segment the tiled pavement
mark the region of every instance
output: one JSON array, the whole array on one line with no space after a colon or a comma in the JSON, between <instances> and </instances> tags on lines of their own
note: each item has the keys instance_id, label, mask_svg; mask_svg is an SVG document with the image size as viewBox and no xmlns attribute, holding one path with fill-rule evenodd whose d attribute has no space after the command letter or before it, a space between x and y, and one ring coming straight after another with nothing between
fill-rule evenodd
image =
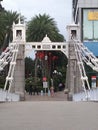
<instances>
[{"instance_id":1,"label":"tiled pavement","mask_svg":"<svg viewBox=\"0 0 98 130\"><path fill-rule=\"evenodd\" d=\"M59 101L38 101L30 102L32 101L27 101L25 102L20 102L2 103L0 105L0 130L98 130L98 103L96 102L77 102Z\"/></svg>"}]
</instances>

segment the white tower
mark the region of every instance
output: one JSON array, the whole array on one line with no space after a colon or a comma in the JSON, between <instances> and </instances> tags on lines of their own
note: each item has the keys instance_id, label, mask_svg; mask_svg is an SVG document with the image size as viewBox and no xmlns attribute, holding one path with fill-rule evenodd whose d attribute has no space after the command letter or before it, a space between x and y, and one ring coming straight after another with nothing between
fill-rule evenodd
<instances>
[{"instance_id":1,"label":"white tower","mask_svg":"<svg viewBox=\"0 0 98 130\"><path fill-rule=\"evenodd\" d=\"M78 79L80 79L80 75L78 66L75 52L75 48L74 46L76 42L80 40L80 29L79 25L73 24L67 26L68 38L68 44L69 42L68 49L68 65L66 79L67 79L66 83L66 87L67 87L69 92L68 95L68 100L72 100L73 98L73 94L78 91L79 85L80 87L81 81Z\"/></svg>"},{"instance_id":2,"label":"white tower","mask_svg":"<svg viewBox=\"0 0 98 130\"><path fill-rule=\"evenodd\" d=\"M80 41L80 26L77 24L73 24L75 23L68 25L67 27L68 37L68 41L73 40L73 39L76 40Z\"/></svg>"},{"instance_id":3,"label":"white tower","mask_svg":"<svg viewBox=\"0 0 98 130\"><path fill-rule=\"evenodd\" d=\"M22 24L20 21L20 19L18 24L15 24L14 22L13 27L13 43L19 44L19 50L16 62L15 70L14 75L13 85L12 89L13 87L12 92L14 88L14 92L20 95L20 100L24 100L25 96L25 92L24 94L25 88L25 61L24 59L25 55L24 57L25 47L26 38L25 35L25 24Z\"/></svg>"},{"instance_id":4,"label":"white tower","mask_svg":"<svg viewBox=\"0 0 98 130\"><path fill-rule=\"evenodd\" d=\"M20 19L19 20L18 24L13 23L13 42L17 42L18 39L18 37L21 42L22 43L26 41L25 30L25 24L21 24Z\"/></svg>"}]
</instances>

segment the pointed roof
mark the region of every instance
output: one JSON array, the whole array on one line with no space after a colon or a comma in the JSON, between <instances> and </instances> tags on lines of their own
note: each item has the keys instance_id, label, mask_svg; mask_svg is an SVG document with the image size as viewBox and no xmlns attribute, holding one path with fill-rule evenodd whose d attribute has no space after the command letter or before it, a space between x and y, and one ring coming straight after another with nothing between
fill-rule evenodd
<instances>
[{"instance_id":1,"label":"pointed roof","mask_svg":"<svg viewBox=\"0 0 98 130\"><path fill-rule=\"evenodd\" d=\"M43 42L48 42L48 43L52 41L50 39L47 35L46 33L46 35L43 39L42 42L45 43Z\"/></svg>"}]
</instances>

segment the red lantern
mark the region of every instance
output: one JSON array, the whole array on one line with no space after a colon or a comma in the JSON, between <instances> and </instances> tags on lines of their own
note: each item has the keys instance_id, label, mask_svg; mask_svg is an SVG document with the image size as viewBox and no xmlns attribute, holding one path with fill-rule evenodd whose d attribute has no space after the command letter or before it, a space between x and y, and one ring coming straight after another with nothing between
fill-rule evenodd
<instances>
[{"instance_id":1,"label":"red lantern","mask_svg":"<svg viewBox=\"0 0 98 130\"><path fill-rule=\"evenodd\" d=\"M44 56L44 52L40 52L40 54L39 58L42 59L43 59L45 55Z\"/></svg>"}]
</instances>

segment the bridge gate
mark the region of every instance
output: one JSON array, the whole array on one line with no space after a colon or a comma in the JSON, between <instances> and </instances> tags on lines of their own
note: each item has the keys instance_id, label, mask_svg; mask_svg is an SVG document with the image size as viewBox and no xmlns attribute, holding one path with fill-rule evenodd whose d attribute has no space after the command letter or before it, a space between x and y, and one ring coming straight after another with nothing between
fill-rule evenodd
<instances>
[{"instance_id":1,"label":"bridge gate","mask_svg":"<svg viewBox=\"0 0 98 130\"><path fill-rule=\"evenodd\" d=\"M25 70L25 64L24 60L27 53L33 50L40 51L44 51L42 50L49 51L60 51L64 53L67 57L68 59L68 43L60 42L51 42L49 38L48 39L47 34L42 41L43 42L26 42L25 35L25 24L21 24L19 20L19 23L17 24L13 24L13 42L9 44L11 45L9 46L19 45L19 47L16 61L16 65L13 67L15 67L14 72L11 76L12 70L9 70L10 75L7 76L6 81L4 89L5 87L5 91L7 86L10 82L10 85L8 90L9 92L13 92L19 94L22 101L23 100L25 99L25 72L24 74ZM12 77L14 78L11 78Z\"/></svg>"},{"instance_id":2,"label":"bridge gate","mask_svg":"<svg viewBox=\"0 0 98 130\"><path fill-rule=\"evenodd\" d=\"M77 39L80 39L79 30L79 26L74 24L67 26L67 30L68 34L69 37L67 42L66 43L62 42L51 42L47 35L46 36L43 40L42 42L26 42L25 29L25 24L21 24L19 20L19 23L17 24L13 24L13 41L5 51L0 57L0 70L2 70L7 63L10 62L10 66L9 70L8 75L6 78L4 89L5 91L8 87L8 92L13 92L20 95L20 100L24 100L25 98L25 61L24 63L25 55L26 51L35 50L43 51L41 50L49 51L47 50L60 51L62 52L67 56L68 60L67 72L66 79L66 84L65 88L69 89L68 90L68 100L73 100L73 95L76 93L80 92L81 90L85 92L85 97L88 98L89 98L89 96L88 92L90 89L90 88L84 67L83 62L84 62L92 68L97 71L98 71L98 60L83 44Z\"/></svg>"}]
</instances>

